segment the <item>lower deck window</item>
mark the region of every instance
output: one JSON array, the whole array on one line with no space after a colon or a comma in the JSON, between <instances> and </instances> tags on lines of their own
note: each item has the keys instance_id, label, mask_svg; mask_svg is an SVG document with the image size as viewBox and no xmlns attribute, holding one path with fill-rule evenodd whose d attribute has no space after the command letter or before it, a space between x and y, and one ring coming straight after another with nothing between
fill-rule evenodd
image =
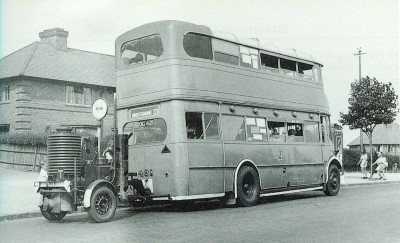
<instances>
[{"instance_id":1,"label":"lower deck window","mask_svg":"<svg viewBox=\"0 0 400 243\"><path fill-rule=\"evenodd\" d=\"M219 115L214 113L187 112L186 112L185 116L187 137L189 139L219 139Z\"/></svg>"},{"instance_id":2,"label":"lower deck window","mask_svg":"<svg viewBox=\"0 0 400 243\"><path fill-rule=\"evenodd\" d=\"M304 140L303 128L302 124L296 123L287 123L288 137L288 142L303 142Z\"/></svg>"},{"instance_id":3,"label":"lower deck window","mask_svg":"<svg viewBox=\"0 0 400 243\"><path fill-rule=\"evenodd\" d=\"M280 122L268 121L268 129L270 133L269 140L275 142L285 142L286 132L285 122Z\"/></svg>"}]
</instances>

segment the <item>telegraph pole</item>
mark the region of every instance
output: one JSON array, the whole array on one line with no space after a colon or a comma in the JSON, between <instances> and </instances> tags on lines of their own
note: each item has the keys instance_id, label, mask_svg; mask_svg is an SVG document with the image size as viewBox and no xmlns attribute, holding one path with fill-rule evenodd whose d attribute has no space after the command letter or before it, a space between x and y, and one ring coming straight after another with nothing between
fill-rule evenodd
<instances>
[{"instance_id":1,"label":"telegraph pole","mask_svg":"<svg viewBox=\"0 0 400 243\"><path fill-rule=\"evenodd\" d=\"M368 54L366 53L362 53L361 48L361 47L357 48L358 52L353 55L358 56L359 56L359 81L361 84L361 55ZM362 130L360 127L360 149L362 155L363 152L363 137ZM372 151L372 148L369 149Z\"/></svg>"}]
</instances>

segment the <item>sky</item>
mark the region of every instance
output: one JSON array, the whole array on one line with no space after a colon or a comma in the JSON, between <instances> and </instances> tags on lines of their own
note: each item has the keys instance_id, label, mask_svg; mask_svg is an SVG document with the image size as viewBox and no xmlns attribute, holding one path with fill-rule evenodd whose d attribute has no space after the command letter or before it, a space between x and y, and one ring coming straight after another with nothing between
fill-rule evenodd
<instances>
[{"instance_id":1,"label":"sky","mask_svg":"<svg viewBox=\"0 0 400 243\"><path fill-rule=\"evenodd\" d=\"M248 0L185 0L145 0L126 0L0 0L1 31L0 54L1 58L39 40L38 33L46 29L60 27L69 32L68 47L77 49L113 55L115 39L124 32L147 23L160 20L180 20L208 26L233 33L240 37L257 38L263 42L272 43L281 48L292 48L312 55L316 60L324 65L322 72L325 92L330 105L331 123L338 123L340 112L347 113L350 84L359 77L359 59L354 55L360 46L365 53L362 57L362 76L374 77L385 83L392 82L399 95L400 66L399 59L399 11L399 0L344 0L332 1L282 0L278 1ZM359 135L359 131L351 131L344 126L344 144L346 145ZM400 114L395 121L400 124Z\"/></svg>"}]
</instances>

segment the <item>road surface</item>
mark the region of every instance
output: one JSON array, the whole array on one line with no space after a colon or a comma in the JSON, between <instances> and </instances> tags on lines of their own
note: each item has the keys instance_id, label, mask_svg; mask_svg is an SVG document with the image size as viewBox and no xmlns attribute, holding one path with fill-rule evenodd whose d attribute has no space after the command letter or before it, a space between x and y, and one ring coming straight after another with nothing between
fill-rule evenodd
<instances>
[{"instance_id":1,"label":"road surface","mask_svg":"<svg viewBox=\"0 0 400 243\"><path fill-rule=\"evenodd\" d=\"M264 198L257 206L248 208L226 207L221 206L217 203L199 203L191 211L181 210L168 206L147 208L119 210L112 222L100 224L91 221L86 213L68 215L59 222L49 222L43 218L36 218L10 221L0 223L0 242L144 242L148 241L179 242L352 242L399 242L400 236L400 184L388 184L384 185L357 186L342 188L338 196L332 197L324 196L322 192L310 192Z\"/></svg>"}]
</instances>

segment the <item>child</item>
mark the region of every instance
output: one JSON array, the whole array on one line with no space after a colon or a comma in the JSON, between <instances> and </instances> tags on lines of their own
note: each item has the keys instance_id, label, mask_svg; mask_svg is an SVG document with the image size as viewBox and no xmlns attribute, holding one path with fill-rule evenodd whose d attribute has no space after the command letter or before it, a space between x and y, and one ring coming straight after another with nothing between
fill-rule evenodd
<instances>
[{"instance_id":1,"label":"child","mask_svg":"<svg viewBox=\"0 0 400 243\"><path fill-rule=\"evenodd\" d=\"M382 152L379 152L378 154L378 158L373 164L373 165L376 164L379 166L376 169L380 177L380 179L386 180L386 178L383 171L388 165L388 163L385 157L384 158Z\"/></svg>"},{"instance_id":2,"label":"child","mask_svg":"<svg viewBox=\"0 0 400 243\"><path fill-rule=\"evenodd\" d=\"M47 161L41 161L41 168L39 176L37 180L37 181L42 182L46 182L48 180L47 167L48 166L46 162Z\"/></svg>"}]
</instances>

